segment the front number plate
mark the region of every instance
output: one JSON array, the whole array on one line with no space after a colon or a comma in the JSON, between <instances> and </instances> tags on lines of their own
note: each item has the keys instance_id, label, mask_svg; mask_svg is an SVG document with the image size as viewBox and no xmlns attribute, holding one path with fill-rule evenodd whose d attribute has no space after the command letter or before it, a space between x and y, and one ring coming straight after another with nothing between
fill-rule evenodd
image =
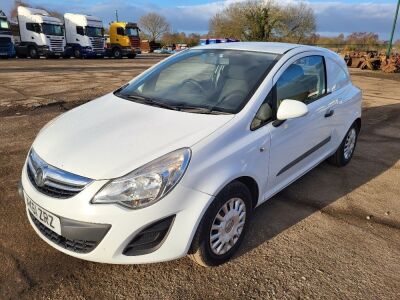
<instances>
[{"instance_id":1,"label":"front number plate","mask_svg":"<svg viewBox=\"0 0 400 300\"><path fill-rule=\"evenodd\" d=\"M36 219L40 222L45 226L55 232L59 235L61 235L61 227L60 220L59 218L48 211L44 209L38 205L31 199L27 196L25 194L25 199L26 205L28 209Z\"/></svg>"}]
</instances>

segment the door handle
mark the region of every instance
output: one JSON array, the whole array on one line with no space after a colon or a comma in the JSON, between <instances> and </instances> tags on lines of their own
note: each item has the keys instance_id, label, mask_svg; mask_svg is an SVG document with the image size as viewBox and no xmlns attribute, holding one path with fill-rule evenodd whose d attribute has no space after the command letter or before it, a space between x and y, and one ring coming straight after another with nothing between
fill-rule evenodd
<instances>
[{"instance_id":1,"label":"door handle","mask_svg":"<svg viewBox=\"0 0 400 300\"><path fill-rule=\"evenodd\" d=\"M334 115L334 110L332 109L328 111L327 111L324 116L326 118L330 117Z\"/></svg>"}]
</instances>

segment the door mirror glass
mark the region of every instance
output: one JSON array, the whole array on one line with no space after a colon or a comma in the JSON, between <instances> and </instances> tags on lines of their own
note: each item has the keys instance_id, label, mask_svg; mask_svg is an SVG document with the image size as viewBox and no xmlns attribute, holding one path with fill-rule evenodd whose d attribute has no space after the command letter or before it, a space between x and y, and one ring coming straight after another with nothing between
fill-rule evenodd
<instances>
[{"instance_id":1,"label":"door mirror glass","mask_svg":"<svg viewBox=\"0 0 400 300\"><path fill-rule=\"evenodd\" d=\"M287 99L282 101L278 109L277 114L277 119L282 121L284 120L296 118L304 116L308 113L308 109L307 105L302 102L295 100L294 100Z\"/></svg>"}]
</instances>

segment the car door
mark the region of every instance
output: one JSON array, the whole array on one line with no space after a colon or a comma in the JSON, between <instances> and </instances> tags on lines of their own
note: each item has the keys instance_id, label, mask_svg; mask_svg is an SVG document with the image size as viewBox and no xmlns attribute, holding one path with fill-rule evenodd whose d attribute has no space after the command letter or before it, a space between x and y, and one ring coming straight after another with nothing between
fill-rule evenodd
<instances>
[{"instance_id":1,"label":"car door","mask_svg":"<svg viewBox=\"0 0 400 300\"><path fill-rule=\"evenodd\" d=\"M293 57L278 71L274 78L274 93L273 110L277 111L281 102L286 99L297 100L306 103L308 108L308 114L302 117L283 121L276 121L269 124L271 138L268 183L265 199L274 194L302 175L317 164L332 151L332 135L333 125L331 118L336 102L327 91L326 86L327 85L325 63L323 55L317 52L307 52Z\"/></svg>"}]
</instances>

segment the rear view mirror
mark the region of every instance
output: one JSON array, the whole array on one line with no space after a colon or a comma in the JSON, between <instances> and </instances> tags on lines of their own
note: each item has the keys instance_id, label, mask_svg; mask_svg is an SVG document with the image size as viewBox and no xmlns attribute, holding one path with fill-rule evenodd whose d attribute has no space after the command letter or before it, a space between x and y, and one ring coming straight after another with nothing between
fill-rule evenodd
<instances>
[{"instance_id":1,"label":"rear view mirror","mask_svg":"<svg viewBox=\"0 0 400 300\"><path fill-rule=\"evenodd\" d=\"M301 117L307 114L308 113L308 109L307 105L302 102L295 100L291 100L287 99L282 101L278 109L277 114L277 119L282 121L284 120L296 118Z\"/></svg>"}]
</instances>

